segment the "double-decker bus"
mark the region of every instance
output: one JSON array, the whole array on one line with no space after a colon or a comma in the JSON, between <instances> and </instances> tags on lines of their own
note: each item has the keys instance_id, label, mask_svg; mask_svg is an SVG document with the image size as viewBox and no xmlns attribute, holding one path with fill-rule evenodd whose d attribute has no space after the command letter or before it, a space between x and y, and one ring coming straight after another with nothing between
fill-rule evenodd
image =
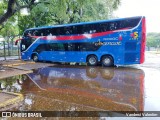
<instances>
[{"instance_id":1,"label":"double-decker bus","mask_svg":"<svg viewBox=\"0 0 160 120\"><path fill-rule=\"evenodd\" d=\"M67 62L67 63L71 62L82 63L84 62L91 66L95 66L100 63L103 66L124 65L135 64L140 64L144 62L144 56L146 39L146 35L145 16L137 16L139 17L122 18L110 20L106 20L91 22L86 22L70 24L59 25L44 27L34 28L28 29L24 32L23 37L21 40L21 56L23 60L43 61L62 62Z\"/></svg>"}]
</instances>

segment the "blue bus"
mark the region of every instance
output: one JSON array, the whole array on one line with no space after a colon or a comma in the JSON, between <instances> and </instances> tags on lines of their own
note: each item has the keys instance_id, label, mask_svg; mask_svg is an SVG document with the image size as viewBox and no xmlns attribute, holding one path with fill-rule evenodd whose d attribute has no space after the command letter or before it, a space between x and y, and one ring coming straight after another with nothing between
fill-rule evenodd
<instances>
[{"instance_id":1,"label":"blue bus","mask_svg":"<svg viewBox=\"0 0 160 120\"><path fill-rule=\"evenodd\" d=\"M42 61L63 62L69 63L70 62L82 63L86 63L91 66L95 66L100 63L102 66L125 65L136 64L140 64L144 62L144 58L146 38L146 34L145 17L143 16L137 16L139 17L122 18L110 20L106 20L91 22L86 22L70 24L59 25L43 27L33 28L28 29L24 32L23 37L21 40L21 58L24 60Z\"/></svg>"}]
</instances>

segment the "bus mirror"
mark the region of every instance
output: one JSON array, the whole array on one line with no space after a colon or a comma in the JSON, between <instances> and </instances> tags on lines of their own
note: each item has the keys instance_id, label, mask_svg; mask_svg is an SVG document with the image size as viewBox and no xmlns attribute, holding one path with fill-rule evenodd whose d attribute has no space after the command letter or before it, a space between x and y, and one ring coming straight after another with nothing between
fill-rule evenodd
<instances>
[{"instance_id":1,"label":"bus mirror","mask_svg":"<svg viewBox=\"0 0 160 120\"><path fill-rule=\"evenodd\" d=\"M22 38L19 39L18 38L15 42L15 44L16 46L21 39L22 41Z\"/></svg>"},{"instance_id":2,"label":"bus mirror","mask_svg":"<svg viewBox=\"0 0 160 120\"><path fill-rule=\"evenodd\" d=\"M18 43L18 41L16 41L15 44L16 46Z\"/></svg>"}]
</instances>

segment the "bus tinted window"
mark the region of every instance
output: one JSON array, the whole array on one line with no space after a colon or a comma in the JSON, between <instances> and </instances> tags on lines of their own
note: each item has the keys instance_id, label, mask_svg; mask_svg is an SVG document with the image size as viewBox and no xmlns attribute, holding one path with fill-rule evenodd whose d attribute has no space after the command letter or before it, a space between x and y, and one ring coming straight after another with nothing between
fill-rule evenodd
<instances>
[{"instance_id":1,"label":"bus tinted window","mask_svg":"<svg viewBox=\"0 0 160 120\"><path fill-rule=\"evenodd\" d=\"M43 51L46 51L46 47L45 46L47 45L44 44L42 44L38 46L35 51L39 53Z\"/></svg>"},{"instance_id":2,"label":"bus tinted window","mask_svg":"<svg viewBox=\"0 0 160 120\"><path fill-rule=\"evenodd\" d=\"M64 27L64 35L68 35L73 34L73 30L72 27Z\"/></svg>"},{"instance_id":3,"label":"bus tinted window","mask_svg":"<svg viewBox=\"0 0 160 120\"><path fill-rule=\"evenodd\" d=\"M97 32L103 32L108 31L109 25L108 23L98 23L96 24Z\"/></svg>"},{"instance_id":4,"label":"bus tinted window","mask_svg":"<svg viewBox=\"0 0 160 120\"><path fill-rule=\"evenodd\" d=\"M135 19L131 18L133 19L126 19L120 22L119 23L119 29L126 28L132 28L137 26L141 18L133 18Z\"/></svg>"},{"instance_id":5,"label":"bus tinted window","mask_svg":"<svg viewBox=\"0 0 160 120\"><path fill-rule=\"evenodd\" d=\"M65 51L64 46L65 45L61 43L57 43L57 51Z\"/></svg>"},{"instance_id":6,"label":"bus tinted window","mask_svg":"<svg viewBox=\"0 0 160 120\"><path fill-rule=\"evenodd\" d=\"M76 49L76 47L75 43L68 43L67 46L68 46L66 50L67 51L75 51ZM78 49L77 50L78 52Z\"/></svg>"},{"instance_id":7,"label":"bus tinted window","mask_svg":"<svg viewBox=\"0 0 160 120\"><path fill-rule=\"evenodd\" d=\"M100 47L101 46L96 46L94 42L88 42L84 43L59 43L43 44L40 45L34 50L39 53L43 51L95 51L99 49Z\"/></svg>"},{"instance_id":8,"label":"bus tinted window","mask_svg":"<svg viewBox=\"0 0 160 120\"><path fill-rule=\"evenodd\" d=\"M98 50L99 46L96 46L94 42L90 43L90 42L86 43L79 43L79 50L82 51L94 51Z\"/></svg>"},{"instance_id":9,"label":"bus tinted window","mask_svg":"<svg viewBox=\"0 0 160 120\"><path fill-rule=\"evenodd\" d=\"M136 17L138 18L133 18L120 20L116 21L109 22L105 21L107 22L103 22L88 24L79 25L71 26L57 27L49 28L45 28L39 29L27 30L24 34L24 36L30 35L37 36L44 36L53 35L57 36L62 35L66 35L83 34L91 34L101 32L103 32L115 30L127 28L131 28L136 27L141 19L140 17Z\"/></svg>"},{"instance_id":10,"label":"bus tinted window","mask_svg":"<svg viewBox=\"0 0 160 120\"><path fill-rule=\"evenodd\" d=\"M27 30L26 32L25 30L24 37L28 37L26 36L31 35L33 34L33 30Z\"/></svg>"},{"instance_id":11,"label":"bus tinted window","mask_svg":"<svg viewBox=\"0 0 160 120\"><path fill-rule=\"evenodd\" d=\"M85 24L87 25L83 25L82 28L82 34L89 34L96 33L97 29L94 24Z\"/></svg>"},{"instance_id":12,"label":"bus tinted window","mask_svg":"<svg viewBox=\"0 0 160 120\"><path fill-rule=\"evenodd\" d=\"M74 34L78 34L77 30L77 26L72 26L72 33Z\"/></svg>"}]
</instances>

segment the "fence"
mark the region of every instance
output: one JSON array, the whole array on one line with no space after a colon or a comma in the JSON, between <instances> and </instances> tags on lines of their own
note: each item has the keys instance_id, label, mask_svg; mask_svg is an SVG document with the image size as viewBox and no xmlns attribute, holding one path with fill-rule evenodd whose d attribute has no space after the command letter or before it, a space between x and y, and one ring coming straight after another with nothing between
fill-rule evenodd
<instances>
[{"instance_id":1,"label":"fence","mask_svg":"<svg viewBox=\"0 0 160 120\"><path fill-rule=\"evenodd\" d=\"M3 39L3 42L1 39L0 44L0 57L4 57L6 60L6 57L11 56L20 56L19 50L19 46L14 44L14 42L12 38L10 41L5 39Z\"/></svg>"}]
</instances>

